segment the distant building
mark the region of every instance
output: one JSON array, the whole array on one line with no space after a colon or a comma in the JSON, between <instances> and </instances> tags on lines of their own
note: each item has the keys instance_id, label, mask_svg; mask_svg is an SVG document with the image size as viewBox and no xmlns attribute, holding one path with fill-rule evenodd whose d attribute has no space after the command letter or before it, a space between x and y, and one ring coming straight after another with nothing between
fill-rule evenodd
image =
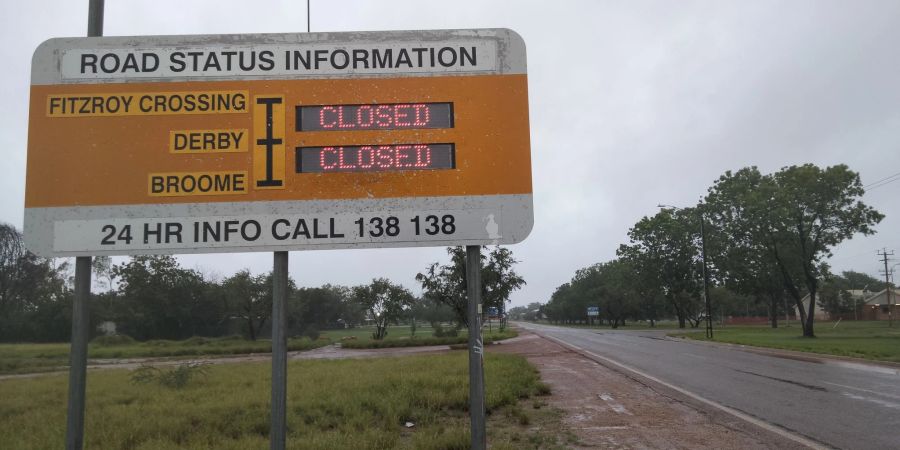
<instances>
[{"instance_id":1,"label":"distant building","mask_svg":"<svg viewBox=\"0 0 900 450\"><path fill-rule=\"evenodd\" d=\"M889 320L889 315L891 312L890 304L894 303L894 315L900 314L900 290L892 288L890 291L890 303L888 300L888 290L885 289L867 298L862 306L861 315L861 320Z\"/></svg>"},{"instance_id":2,"label":"distant building","mask_svg":"<svg viewBox=\"0 0 900 450\"><path fill-rule=\"evenodd\" d=\"M858 319L859 320L889 320L888 313L890 310L887 300L886 289L879 292L874 292L866 290L846 290L857 306L857 313L846 313L833 315L825 311L817 300L814 310L814 320L836 320L839 318L846 320ZM891 300L895 305L895 314L900 314L900 291L893 289L891 291ZM808 306L809 298L809 293L801 299L805 307ZM794 306L794 313L799 317L798 309Z\"/></svg>"},{"instance_id":3,"label":"distant building","mask_svg":"<svg viewBox=\"0 0 900 450\"><path fill-rule=\"evenodd\" d=\"M817 296L817 300L815 304L813 309L814 311L813 315L815 320L826 320L830 318L828 313L824 310L822 306L820 305ZM804 308L808 308L809 304L810 296L811 295L807 294L801 299L801 302L804 306ZM795 303L794 308L794 316L800 318L799 309Z\"/></svg>"}]
</instances>

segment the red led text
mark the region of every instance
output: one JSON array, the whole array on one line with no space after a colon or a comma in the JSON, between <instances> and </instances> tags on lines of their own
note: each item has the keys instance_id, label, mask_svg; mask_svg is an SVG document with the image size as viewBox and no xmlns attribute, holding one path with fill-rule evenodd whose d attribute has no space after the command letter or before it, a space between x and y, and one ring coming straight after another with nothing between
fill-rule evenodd
<instances>
[{"instance_id":1,"label":"red led text","mask_svg":"<svg viewBox=\"0 0 900 450\"><path fill-rule=\"evenodd\" d=\"M431 147L424 144L408 145L363 146L355 148L333 147L323 147L319 156L321 169L326 172L335 171L426 169L431 167L432 161Z\"/></svg>"},{"instance_id":2,"label":"red led text","mask_svg":"<svg viewBox=\"0 0 900 450\"><path fill-rule=\"evenodd\" d=\"M427 127L431 119L430 107L425 104L395 104L391 105L332 106L323 106L319 112L319 126L324 129L383 129L418 128Z\"/></svg>"}]
</instances>

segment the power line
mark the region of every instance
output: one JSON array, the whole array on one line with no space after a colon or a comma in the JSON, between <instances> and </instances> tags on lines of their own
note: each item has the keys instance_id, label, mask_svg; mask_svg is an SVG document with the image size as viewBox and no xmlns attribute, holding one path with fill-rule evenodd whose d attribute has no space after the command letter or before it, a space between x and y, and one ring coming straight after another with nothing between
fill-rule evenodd
<instances>
[{"instance_id":1,"label":"power line","mask_svg":"<svg viewBox=\"0 0 900 450\"><path fill-rule=\"evenodd\" d=\"M900 180L900 172L893 174L866 185L862 187L867 190L871 190L886 185L895 181Z\"/></svg>"}]
</instances>

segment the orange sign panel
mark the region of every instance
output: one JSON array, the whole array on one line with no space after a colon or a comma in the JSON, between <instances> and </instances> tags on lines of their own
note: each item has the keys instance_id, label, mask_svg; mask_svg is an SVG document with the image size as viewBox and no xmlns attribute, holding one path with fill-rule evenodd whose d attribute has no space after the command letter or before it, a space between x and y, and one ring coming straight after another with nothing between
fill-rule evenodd
<instances>
[{"instance_id":1,"label":"orange sign panel","mask_svg":"<svg viewBox=\"0 0 900 450\"><path fill-rule=\"evenodd\" d=\"M49 40L36 51L31 92L26 197L26 243L41 255L165 253L511 243L525 239L533 223L527 87L522 39L508 30L458 30L437 32L443 39L423 41L421 32L279 35L250 35L239 45L220 45L211 37L153 37L144 42L121 38ZM453 220L453 226L434 233L436 224ZM130 240L115 239L127 227Z\"/></svg>"}]
</instances>

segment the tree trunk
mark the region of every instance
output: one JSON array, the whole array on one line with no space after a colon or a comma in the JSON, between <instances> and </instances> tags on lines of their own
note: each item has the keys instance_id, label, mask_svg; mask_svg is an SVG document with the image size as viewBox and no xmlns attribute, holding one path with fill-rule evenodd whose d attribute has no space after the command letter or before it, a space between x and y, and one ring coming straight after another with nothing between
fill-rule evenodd
<instances>
[{"instance_id":1,"label":"tree trunk","mask_svg":"<svg viewBox=\"0 0 900 450\"><path fill-rule=\"evenodd\" d=\"M253 319L252 317L248 317L247 322L248 329L251 341L256 341L256 331L254 327Z\"/></svg>"},{"instance_id":2,"label":"tree trunk","mask_svg":"<svg viewBox=\"0 0 900 450\"><path fill-rule=\"evenodd\" d=\"M815 337L813 328L814 314L814 307L816 299L816 293L813 289L810 292L810 305L807 313L807 317L803 318L803 337Z\"/></svg>"},{"instance_id":3,"label":"tree trunk","mask_svg":"<svg viewBox=\"0 0 900 450\"><path fill-rule=\"evenodd\" d=\"M770 310L771 324L771 328L776 329L778 328L778 312L777 303L778 299L775 295L770 293Z\"/></svg>"},{"instance_id":4,"label":"tree trunk","mask_svg":"<svg viewBox=\"0 0 900 450\"><path fill-rule=\"evenodd\" d=\"M679 328L682 329L686 328L686 318L685 314L683 310L680 306L675 298L669 298L676 312L676 314L679 324Z\"/></svg>"}]
</instances>

